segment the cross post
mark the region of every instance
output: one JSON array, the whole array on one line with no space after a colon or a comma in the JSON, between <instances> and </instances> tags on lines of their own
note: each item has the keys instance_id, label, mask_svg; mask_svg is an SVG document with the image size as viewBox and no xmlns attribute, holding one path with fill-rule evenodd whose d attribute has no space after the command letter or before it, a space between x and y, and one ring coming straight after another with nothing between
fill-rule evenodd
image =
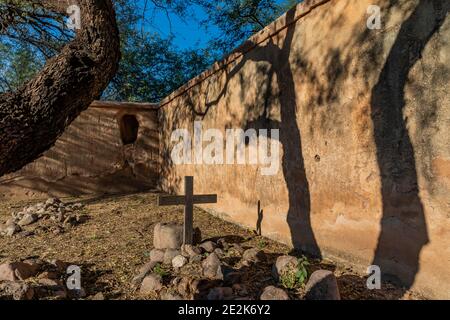
<instances>
[{"instance_id":1,"label":"cross post","mask_svg":"<svg viewBox=\"0 0 450 320\"><path fill-rule=\"evenodd\" d=\"M184 205L184 219L183 244L193 245L193 208L194 204L198 204L217 203L217 194L203 195L194 195L193 189L194 179L192 176L186 176L184 185L185 187L185 196L158 196L158 206Z\"/></svg>"}]
</instances>

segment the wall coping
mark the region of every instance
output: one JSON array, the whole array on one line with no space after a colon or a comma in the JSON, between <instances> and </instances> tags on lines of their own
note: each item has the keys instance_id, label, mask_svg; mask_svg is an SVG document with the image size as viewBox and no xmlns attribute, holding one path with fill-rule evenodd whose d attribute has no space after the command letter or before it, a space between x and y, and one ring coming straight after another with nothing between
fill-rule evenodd
<instances>
[{"instance_id":1,"label":"wall coping","mask_svg":"<svg viewBox=\"0 0 450 320\"><path fill-rule=\"evenodd\" d=\"M246 54L268 39L276 35L308 14L316 8L325 4L333 0L305 0L288 11L276 20L257 33L252 36L240 46L235 49L225 58L220 61L214 63L213 66L196 77L192 79L169 95L160 102L158 109L162 108L194 87L197 86L220 71L227 68L232 63ZM295 11L295 15L291 17L288 14L293 11Z\"/></svg>"},{"instance_id":2,"label":"wall coping","mask_svg":"<svg viewBox=\"0 0 450 320\"><path fill-rule=\"evenodd\" d=\"M95 101L89 106L89 108L108 109L125 109L141 111L151 111L158 110L160 104L156 103L143 103L127 102L105 101Z\"/></svg>"}]
</instances>

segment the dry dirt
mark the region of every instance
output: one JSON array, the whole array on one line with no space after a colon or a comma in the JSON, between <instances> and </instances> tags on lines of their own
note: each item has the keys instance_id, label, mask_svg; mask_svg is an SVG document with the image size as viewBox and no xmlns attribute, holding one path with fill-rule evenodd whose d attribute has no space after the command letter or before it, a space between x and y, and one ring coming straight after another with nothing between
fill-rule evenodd
<instances>
[{"instance_id":1,"label":"dry dirt","mask_svg":"<svg viewBox=\"0 0 450 320\"><path fill-rule=\"evenodd\" d=\"M51 232L38 234L30 237L0 237L0 262L8 260L17 260L33 257L45 259L58 259L80 266L82 270L82 283L89 297L101 291L107 299L143 299L130 283L140 266L149 260L149 254L152 248L153 226L159 222L175 222L182 223L183 215L183 207L160 207L156 205L157 193L141 193L132 195L61 199L65 202L82 202L85 206L85 211L90 217L88 221L70 229L65 233L57 235ZM203 240L224 237L231 243L240 243L244 248L257 247L263 250L267 255L267 262L258 264L248 270L247 285L253 295L258 295L261 288L274 283L270 275L271 267L277 256L289 253L289 248L283 245L256 235L253 231L247 230L221 220L196 207L194 220L195 226L201 228ZM311 261L310 272L320 268L333 270L338 278L342 299L397 299L403 295L403 299L421 299L418 295L408 292L404 295L401 288L384 283L382 290L368 290L365 285L366 279L356 274L349 268L324 261ZM12 211L19 211L24 207L39 202L37 199L32 201L4 202L0 203L0 220L4 222L9 218ZM302 289L289 292L292 298L302 297Z\"/></svg>"}]
</instances>

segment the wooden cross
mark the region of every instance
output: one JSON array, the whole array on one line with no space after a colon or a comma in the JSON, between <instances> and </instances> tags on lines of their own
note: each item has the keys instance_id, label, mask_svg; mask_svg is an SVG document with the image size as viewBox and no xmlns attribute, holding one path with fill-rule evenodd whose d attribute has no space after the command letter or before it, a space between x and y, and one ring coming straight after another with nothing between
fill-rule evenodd
<instances>
[{"instance_id":1,"label":"wooden cross","mask_svg":"<svg viewBox=\"0 0 450 320\"><path fill-rule=\"evenodd\" d=\"M217 203L217 194L205 195L194 195L193 188L193 184L194 178L190 176L185 176L185 196L158 196L158 205L161 206L184 205L184 222L183 243L193 245L193 205L198 204Z\"/></svg>"}]
</instances>

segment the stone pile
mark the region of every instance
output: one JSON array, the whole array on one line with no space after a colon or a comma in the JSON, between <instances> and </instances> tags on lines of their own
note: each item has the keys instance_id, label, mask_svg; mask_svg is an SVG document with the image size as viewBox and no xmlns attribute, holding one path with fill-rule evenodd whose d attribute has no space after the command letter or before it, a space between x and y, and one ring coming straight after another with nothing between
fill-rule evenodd
<instances>
[{"instance_id":1,"label":"stone pile","mask_svg":"<svg viewBox=\"0 0 450 320\"><path fill-rule=\"evenodd\" d=\"M44 260L34 258L14 262L8 261L0 264L0 300L4 299L17 300L48 299L59 299L82 298L85 296L84 290L72 291L68 290L66 286L67 268L70 264L59 260L44 261Z\"/></svg>"},{"instance_id":2,"label":"stone pile","mask_svg":"<svg viewBox=\"0 0 450 320\"><path fill-rule=\"evenodd\" d=\"M290 293L280 285L280 276L290 270L296 271L298 267L298 258L290 256L280 256L272 267L272 276L269 271L269 280L273 285L265 285L260 288L259 295L251 294L242 279L248 278L249 266L256 265L267 261L267 256L263 251L257 248L244 248L238 243L231 244L222 239L215 241L206 241L194 246L188 245L182 245L182 227L174 224L157 224L154 229L154 248L150 253L150 260L140 268L133 280L133 284L143 295L165 300L190 300L194 299L219 300L250 300L254 299L269 300L290 300ZM339 292L335 278L332 272L322 270L314 273L306 286L307 298L312 299L339 299ZM232 268L228 262L229 256L238 257L239 261Z\"/></svg>"},{"instance_id":3,"label":"stone pile","mask_svg":"<svg viewBox=\"0 0 450 320\"><path fill-rule=\"evenodd\" d=\"M72 227L87 220L88 216L83 213L83 204L79 203L71 204L65 203L57 198L50 198L45 202L39 203L25 208L19 212L13 212L10 218L4 224L0 223L0 235L11 237L16 235L24 237L30 236L42 232L52 232L58 234L65 232L68 228Z\"/></svg>"}]
</instances>

